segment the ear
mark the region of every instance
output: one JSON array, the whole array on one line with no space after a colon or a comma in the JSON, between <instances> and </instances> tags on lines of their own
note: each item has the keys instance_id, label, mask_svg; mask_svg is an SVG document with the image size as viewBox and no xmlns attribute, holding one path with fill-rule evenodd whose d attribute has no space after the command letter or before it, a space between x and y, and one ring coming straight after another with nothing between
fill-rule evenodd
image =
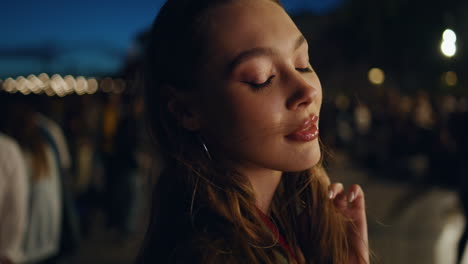
<instances>
[{"instance_id":1,"label":"ear","mask_svg":"<svg viewBox=\"0 0 468 264\"><path fill-rule=\"evenodd\" d=\"M184 92L178 91L172 87L166 87L169 91L169 97L167 106L170 113L172 113L180 125L186 129L193 132L200 130L200 117L199 112L195 105L194 98L188 92Z\"/></svg>"}]
</instances>

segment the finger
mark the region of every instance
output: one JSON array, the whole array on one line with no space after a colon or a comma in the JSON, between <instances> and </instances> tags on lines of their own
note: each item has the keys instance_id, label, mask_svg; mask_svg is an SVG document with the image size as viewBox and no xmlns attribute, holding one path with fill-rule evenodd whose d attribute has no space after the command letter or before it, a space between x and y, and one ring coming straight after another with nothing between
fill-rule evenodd
<instances>
[{"instance_id":1,"label":"finger","mask_svg":"<svg viewBox=\"0 0 468 264\"><path fill-rule=\"evenodd\" d=\"M329 185L329 197L330 199L334 199L336 196L338 194L344 191L344 187L342 183L333 183Z\"/></svg>"},{"instance_id":2,"label":"finger","mask_svg":"<svg viewBox=\"0 0 468 264\"><path fill-rule=\"evenodd\" d=\"M355 232L357 232L356 236L358 239L356 240L367 243L367 225L365 209L365 204L364 193L362 189L359 185L354 184L349 188L348 195L347 200L348 198L348 209L345 210L348 217L352 219L356 228Z\"/></svg>"},{"instance_id":3,"label":"finger","mask_svg":"<svg viewBox=\"0 0 468 264\"><path fill-rule=\"evenodd\" d=\"M347 196L348 204L349 202L349 207L355 209L363 209L365 208L365 204L364 193L362 189L359 185L355 184L353 184L349 189Z\"/></svg>"},{"instance_id":4,"label":"finger","mask_svg":"<svg viewBox=\"0 0 468 264\"><path fill-rule=\"evenodd\" d=\"M345 213L348 207L348 204L345 191L344 190L337 194L336 195L334 199L333 198L333 203L337 209L338 209L344 213Z\"/></svg>"}]
</instances>

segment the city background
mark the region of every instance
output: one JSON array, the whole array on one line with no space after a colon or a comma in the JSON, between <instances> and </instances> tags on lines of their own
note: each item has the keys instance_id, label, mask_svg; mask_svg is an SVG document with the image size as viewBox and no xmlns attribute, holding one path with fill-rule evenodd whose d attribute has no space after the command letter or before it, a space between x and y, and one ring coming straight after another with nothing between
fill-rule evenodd
<instances>
[{"instance_id":1,"label":"city background","mask_svg":"<svg viewBox=\"0 0 468 264\"><path fill-rule=\"evenodd\" d=\"M283 4L309 42L310 62L321 79L324 96L321 117L321 137L326 149L325 164L333 180L361 184L367 193L370 246L375 255L375 263L458 263L468 264L466 245L466 218L468 207L468 117L468 1L456 0L436 1L406 0L282 0ZM140 61L147 31L163 1L41 1L20 0L0 3L0 97L1 123L15 122L19 129L26 129L28 120L21 113L30 111L39 112L57 125L63 133L66 147L69 161L62 166L67 179L66 190L75 212L66 250L53 263L131 263L136 255L144 233L148 175L158 168L152 158L155 154L149 146L142 114L142 99L138 92L136 72Z\"/></svg>"}]
</instances>

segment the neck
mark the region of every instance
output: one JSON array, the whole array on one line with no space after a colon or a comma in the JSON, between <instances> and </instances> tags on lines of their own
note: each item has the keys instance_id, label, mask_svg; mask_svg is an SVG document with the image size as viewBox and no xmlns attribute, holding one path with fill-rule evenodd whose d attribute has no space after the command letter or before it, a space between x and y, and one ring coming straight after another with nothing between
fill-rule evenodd
<instances>
[{"instance_id":1,"label":"neck","mask_svg":"<svg viewBox=\"0 0 468 264\"><path fill-rule=\"evenodd\" d=\"M282 171L264 170L251 170L240 172L248 178L253 188L255 196L256 201L256 205L265 215L269 215L270 211L271 203L276 190L280 182L282 175Z\"/></svg>"}]
</instances>

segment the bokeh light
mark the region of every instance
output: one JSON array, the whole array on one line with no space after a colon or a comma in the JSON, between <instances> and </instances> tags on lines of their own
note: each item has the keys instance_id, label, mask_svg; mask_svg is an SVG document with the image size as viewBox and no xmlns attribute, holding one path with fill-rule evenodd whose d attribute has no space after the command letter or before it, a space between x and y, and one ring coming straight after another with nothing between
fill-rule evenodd
<instances>
[{"instance_id":1,"label":"bokeh light","mask_svg":"<svg viewBox=\"0 0 468 264\"><path fill-rule=\"evenodd\" d=\"M455 43L457 41L457 37L454 31L450 29L446 29L443 33L443 40L449 42Z\"/></svg>"},{"instance_id":2,"label":"bokeh light","mask_svg":"<svg viewBox=\"0 0 468 264\"><path fill-rule=\"evenodd\" d=\"M93 94L97 92L98 88L98 83L96 79L95 78L91 78L89 79L88 80L88 89L87 93L89 94Z\"/></svg>"},{"instance_id":3,"label":"bokeh light","mask_svg":"<svg viewBox=\"0 0 468 264\"><path fill-rule=\"evenodd\" d=\"M455 54L457 50L456 44L451 42L443 41L441 45L441 50L444 56L445 55L447 57L453 57Z\"/></svg>"},{"instance_id":4,"label":"bokeh light","mask_svg":"<svg viewBox=\"0 0 468 264\"><path fill-rule=\"evenodd\" d=\"M368 74L368 78L371 83L375 85L380 85L384 83L385 79L385 75L383 71L379 68L373 68L369 70Z\"/></svg>"},{"instance_id":5,"label":"bokeh light","mask_svg":"<svg viewBox=\"0 0 468 264\"><path fill-rule=\"evenodd\" d=\"M442 80L445 85L450 86L456 86L458 83L458 77L456 73L452 71L449 71L442 74Z\"/></svg>"},{"instance_id":6,"label":"bokeh light","mask_svg":"<svg viewBox=\"0 0 468 264\"><path fill-rule=\"evenodd\" d=\"M453 30L449 29L447 29L443 32L442 37L442 41L440 47L441 51L443 55L449 58L453 57L456 53L457 52L457 48L456 44L457 38L456 34Z\"/></svg>"}]
</instances>

